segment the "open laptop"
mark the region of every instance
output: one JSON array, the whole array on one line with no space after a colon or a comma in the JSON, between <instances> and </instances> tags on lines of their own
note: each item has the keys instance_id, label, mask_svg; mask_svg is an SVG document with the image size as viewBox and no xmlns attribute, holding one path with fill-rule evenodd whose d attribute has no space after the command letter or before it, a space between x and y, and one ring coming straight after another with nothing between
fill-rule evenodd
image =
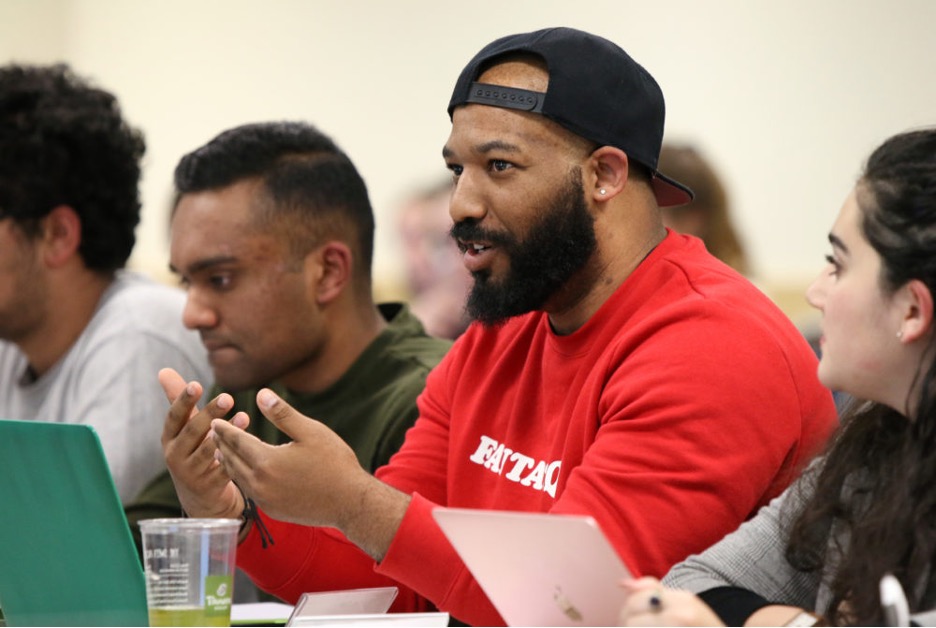
<instances>
[{"instance_id":1,"label":"open laptop","mask_svg":"<svg viewBox=\"0 0 936 628\"><path fill-rule=\"evenodd\" d=\"M91 426L27 421L0 420L0 607L8 626L46 625L146 626L148 622L144 573L97 435Z\"/></svg>"},{"instance_id":2,"label":"open laptop","mask_svg":"<svg viewBox=\"0 0 936 628\"><path fill-rule=\"evenodd\" d=\"M618 583L631 575L592 517L536 513L527 513L438 507L433 510L433 516L480 586L509 626L608 626L616 624L625 596Z\"/></svg>"}]
</instances>

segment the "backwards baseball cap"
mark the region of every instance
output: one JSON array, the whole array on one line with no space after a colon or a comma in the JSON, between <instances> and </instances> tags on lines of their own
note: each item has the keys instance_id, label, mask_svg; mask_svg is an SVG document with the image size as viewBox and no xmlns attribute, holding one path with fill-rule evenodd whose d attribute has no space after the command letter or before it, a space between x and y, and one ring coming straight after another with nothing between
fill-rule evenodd
<instances>
[{"instance_id":1,"label":"backwards baseball cap","mask_svg":"<svg viewBox=\"0 0 936 628\"><path fill-rule=\"evenodd\" d=\"M581 137L597 143L618 148L651 171L651 184L660 207L668 207L686 204L692 200L693 194L689 188L660 173L657 168L663 136L665 106L662 91L651 75L616 44L598 36L571 28L559 27L502 37L485 46L464 68L455 86L448 108L450 119L456 107L470 103L501 107L541 114ZM546 93L476 82L478 76L501 57L510 53L528 53L541 57L547 65L549 77Z\"/></svg>"}]
</instances>

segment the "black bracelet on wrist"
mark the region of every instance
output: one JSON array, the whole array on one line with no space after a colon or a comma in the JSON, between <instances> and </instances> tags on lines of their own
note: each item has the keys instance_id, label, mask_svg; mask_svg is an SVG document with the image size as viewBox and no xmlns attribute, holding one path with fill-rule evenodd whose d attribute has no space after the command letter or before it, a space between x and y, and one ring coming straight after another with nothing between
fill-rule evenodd
<instances>
[{"instance_id":1,"label":"black bracelet on wrist","mask_svg":"<svg viewBox=\"0 0 936 628\"><path fill-rule=\"evenodd\" d=\"M270 533L259 515L256 505L252 499L246 496L242 488L235 483L244 501L245 506L241 514L242 523L240 530L243 531L245 526L249 523L253 523L257 528L259 532L261 540L262 548L265 549L270 545L274 545L274 541Z\"/></svg>"}]
</instances>

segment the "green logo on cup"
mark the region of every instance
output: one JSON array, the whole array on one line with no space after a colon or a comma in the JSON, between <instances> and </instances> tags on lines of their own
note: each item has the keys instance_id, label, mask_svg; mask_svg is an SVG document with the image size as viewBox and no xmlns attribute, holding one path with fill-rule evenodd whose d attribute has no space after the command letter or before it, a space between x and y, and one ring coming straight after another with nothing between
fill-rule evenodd
<instances>
[{"instance_id":1,"label":"green logo on cup","mask_svg":"<svg viewBox=\"0 0 936 628\"><path fill-rule=\"evenodd\" d=\"M233 578L228 575L222 575L218 576L205 576L205 613L206 617L220 616L225 616L229 617L232 597L232 592Z\"/></svg>"}]
</instances>

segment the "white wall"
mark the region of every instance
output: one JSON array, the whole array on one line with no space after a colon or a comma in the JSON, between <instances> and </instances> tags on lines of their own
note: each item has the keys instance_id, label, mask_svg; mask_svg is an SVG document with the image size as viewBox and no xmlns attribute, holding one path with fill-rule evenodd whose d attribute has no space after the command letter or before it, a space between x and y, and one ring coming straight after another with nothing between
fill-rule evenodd
<instances>
[{"instance_id":1,"label":"white wall","mask_svg":"<svg viewBox=\"0 0 936 628\"><path fill-rule=\"evenodd\" d=\"M178 158L228 126L256 120L298 118L311 121L333 136L354 159L368 183L378 217L375 276L386 292L400 280L400 265L392 213L408 189L445 172L439 152L450 128L445 109L452 85L463 64L483 45L503 34L562 24L593 31L619 43L659 80L668 101L667 135L699 144L725 176L741 229L763 284L803 285L817 270L826 251L825 235L866 154L887 135L912 127L936 123L936 40L930 31L936 20L936 3L925 0L787 0L782 3L753 0L592 0L588 3L493 0L454 3L435 0L218 0L0 0L0 61L64 61L118 95L130 120L144 130L149 144L143 186L145 213L133 264L159 273L167 263L166 214L172 170Z\"/></svg>"}]
</instances>

